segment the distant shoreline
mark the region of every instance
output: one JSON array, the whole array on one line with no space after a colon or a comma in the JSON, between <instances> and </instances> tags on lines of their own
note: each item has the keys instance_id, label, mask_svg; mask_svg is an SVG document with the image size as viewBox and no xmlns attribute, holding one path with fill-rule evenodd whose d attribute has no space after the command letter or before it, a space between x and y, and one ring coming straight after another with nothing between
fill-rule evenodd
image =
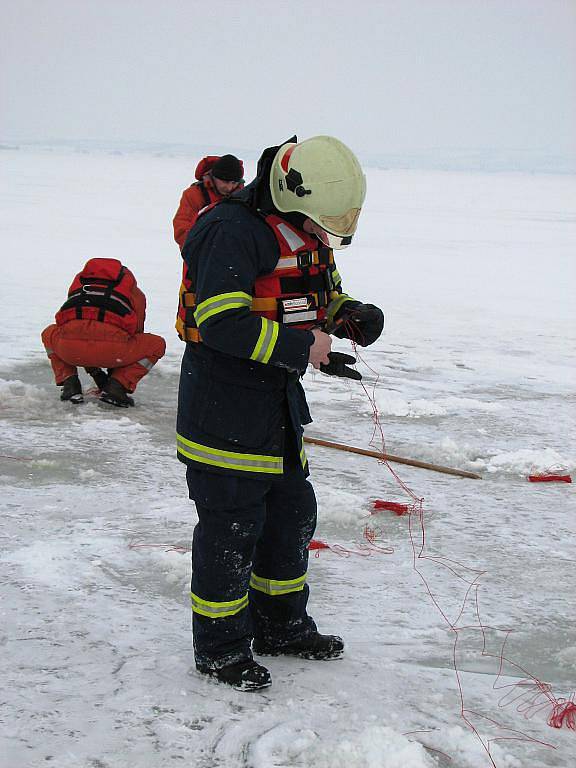
<instances>
[{"instance_id":1,"label":"distant shoreline","mask_svg":"<svg viewBox=\"0 0 576 768\"><path fill-rule=\"evenodd\" d=\"M566 175L576 175L576 156L558 155L542 150L520 149L483 149L479 148L459 149L424 148L416 152L398 152L379 155L357 152L365 167L386 170L428 170L485 172L489 173L506 172L539 173ZM197 158L206 154L229 151L230 147L220 147L212 145L144 142L106 141L84 139L72 140L34 140L0 139L0 151L32 150L49 152L56 151L89 154L123 155L144 154L148 156ZM261 151L248 148L234 147L235 152L246 160L256 162Z\"/></svg>"}]
</instances>

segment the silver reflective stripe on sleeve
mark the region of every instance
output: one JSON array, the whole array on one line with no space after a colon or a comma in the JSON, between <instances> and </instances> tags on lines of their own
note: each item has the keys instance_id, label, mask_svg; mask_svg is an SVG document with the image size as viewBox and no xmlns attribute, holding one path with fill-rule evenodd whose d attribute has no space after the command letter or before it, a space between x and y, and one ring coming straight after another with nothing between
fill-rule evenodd
<instances>
[{"instance_id":1,"label":"silver reflective stripe on sleeve","mask_svg":"<svg viewBox=\"0 0 576 768\"><path fill-rule=\"evenodd\" d=\"M263 363L267 363L271 356L277 341L279 329L278 322L261 317L261 331L258 340L252 353L250 359Z\"/></svg>"},{"instance_id":2,"label":"silver reflective stripe on sleeve","mask_svg":"<svg viewBox=\"0 0 576 768\"><path fill-rule=\"evenodd\" d=\"M155 364L155 363L146 358L144 358L140 360L139 359L138 364L139 364L148 370L150 370Z\"/></svg>"},{"instance_id":3,"label":"silver reflective stripe on sleeve","mask_svg":"<svg viewBox=\"0 0 576 768\"><path fill-rule=\"evenodd\" d=\"M251 296L243 292L231 292L214 296L200 303L197 307L194 313L194 317L198 326L213 315L233 309L244 307L250 308L252 300Z\"/></svg>"}]
</instances>

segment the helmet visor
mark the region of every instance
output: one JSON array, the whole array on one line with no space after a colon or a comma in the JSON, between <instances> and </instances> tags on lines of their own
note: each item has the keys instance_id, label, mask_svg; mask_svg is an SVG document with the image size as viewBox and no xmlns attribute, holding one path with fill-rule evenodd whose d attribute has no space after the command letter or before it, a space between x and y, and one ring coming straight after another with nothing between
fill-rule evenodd
<instances>
[{"instance_id":1,"label":"helmet visor","mask_svg":"<svg viewBox=\"0 0 576 768\"><path fill-rule=\"evenodd\" d=\"M332 216L320 214L318 218L318 223L329 232L342 236L347 235L353 235L356 230L361 208L351 208L343 214L336 216Z\"/></svg>"},{"instance_id":2,"label":"helmet visor","mask_svg":"<svg viewBox=\"0 0 576 768\"><path fill-rule=\"evenodd\" d=\"M352 208L345 213L339 216L330 216L321 214L318 218L318 224L322 227L322 232L318 235L323 242L331 248L338 249L348 246L351 242L356 229L361 209L359 208Z\"/></svg>"}]
</instances>

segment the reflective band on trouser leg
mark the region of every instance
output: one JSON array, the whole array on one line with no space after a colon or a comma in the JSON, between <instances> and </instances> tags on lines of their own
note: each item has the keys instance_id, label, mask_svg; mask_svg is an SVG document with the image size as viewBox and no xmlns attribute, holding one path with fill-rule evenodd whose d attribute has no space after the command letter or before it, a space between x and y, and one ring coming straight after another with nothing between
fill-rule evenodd
<instances>
[{"instance_id":1,"label":"reflective band on trouser leg","mask_svg":"<svg viewBox=\"0 0 576 768\"><path fill-rule=\"evenodd\" d=\"M274 596L295 592L302 591L306 582L307 573L295 579L287 580L282 580L266 579L258 576L252 572L250 580L250 586L254 589L269 595Z\"/></svg>"},{"instance_id":2,"label":"reflective band on trouser leg","mask_svg":"<svg viewBox=\"0 0 576 768\"><path fill-rule=\"evenodd\" d=\"M146 368L149 372L155 364L155 362L151 362L149 359L145 358L142 359L137 361L139 365L144 366L142 367Z\"/></svg>"},{"instance_id":3,"label":"reflective band on trouser leg","mask_svg":"<svg viewBox=\"0 0 576 768\"><path fill-rule=\"evenodd\" d=\"M268 362L276 344L279 331L279 326L277 322L261 317L262 326L258 340L252 353L250 359L263 363Z\"/></svg>"},{"instance_id":4,"label":"reflective band on trouser leg","mask_svg":"<svg viewBox=\"0 0 576 768\"><path fill-rule=\"evenodd\" d=\"M193 314L198 328L206 320L212 316L231 309L246 307L250 308L252 298L249 294L242 292L231 292L212 297L200 303Z\"/></svg>"},{"instance_id":5,"label":"reflective band on trouser leg","mask_svg":"<svg viewBox=\"0 0 576 768\"><path fill-rule=\"evenodd\" d=\"M241 598L235 600L218 602L204 600L191 591L191 602L193 612L209 618L216 619L238 614L248 606L248 593Z\"/></svg>"},{"instance_id":6,"label":"reflective band on trouser leg","mask_svg":"<svg viewBox=\"0 0 576 768\"><path fill-rule=\"evenodd\" d=\"M201 463L228 469L270 474L283 474L283 461L282 457L240 453L212 448L191 441L177 434L177 451L185 457Z\"/></svg>"}]
</instances>

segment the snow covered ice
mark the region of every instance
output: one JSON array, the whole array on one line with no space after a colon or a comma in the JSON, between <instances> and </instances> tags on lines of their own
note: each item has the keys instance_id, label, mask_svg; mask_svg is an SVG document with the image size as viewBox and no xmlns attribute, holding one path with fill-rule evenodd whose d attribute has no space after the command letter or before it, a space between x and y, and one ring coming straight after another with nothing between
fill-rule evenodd
<instances>
[{"instance_id":1,"label":"snow covered ice","mask_svg":"<svg viewBox=\"0 0 576 768\"><path fill-rule=\"evenodd\" d=\"M571 176L367 170L368 194L355 245L336 256L346 292L384 308L387 329L379 342L361 352L360 372L379 409L388 452L480 473L474 481L392 464L402 481L424 502L425 556L414 564L408 525L419 543L418 518L371 511L372 499L412 502L388 469L373 459L309 445L307 449L319 502L318 539L365 554L364 525L371 525L380 546L394 551L344 557L327 549L310 558L311 612L322 631L343 634L346 656L335 663L269 658L273 687L248 696L196 676L191 649L188 552L195 516L173 442L181 345L173 329L181 266L170 224L183 188L190 182L197 158L16 149L1 152L0 214L2 323L0 327L1 502L1 767L56 766L60 768L163 768L168 765L327 768L521 768L569 768L576 764L576 732L547 726L550 709L525 704L535 689L519 684L523 678L545 682L556 699L569 698L576 688L574 484L529 484L526 475L553 468L576 471L574 400L576 180ZM132 269L148 298L147 329L167 338L168 353L136 390L136 408L119 412L89 397L82 407L61 403L40 339L75 274L89 257L118 257ZM304 382L315 419L307 434L369 449L373 431L371 403L359 384L308 371ZM455 622L461 610L457 646L447 621ZM479 580L465 601L467 584L459 576ZM497 676L504 639L507 662ZM350 343L337 340L334 348L350 352ZM483 655L479 619L488 643Z\"/></svg>"}]
</instances>

